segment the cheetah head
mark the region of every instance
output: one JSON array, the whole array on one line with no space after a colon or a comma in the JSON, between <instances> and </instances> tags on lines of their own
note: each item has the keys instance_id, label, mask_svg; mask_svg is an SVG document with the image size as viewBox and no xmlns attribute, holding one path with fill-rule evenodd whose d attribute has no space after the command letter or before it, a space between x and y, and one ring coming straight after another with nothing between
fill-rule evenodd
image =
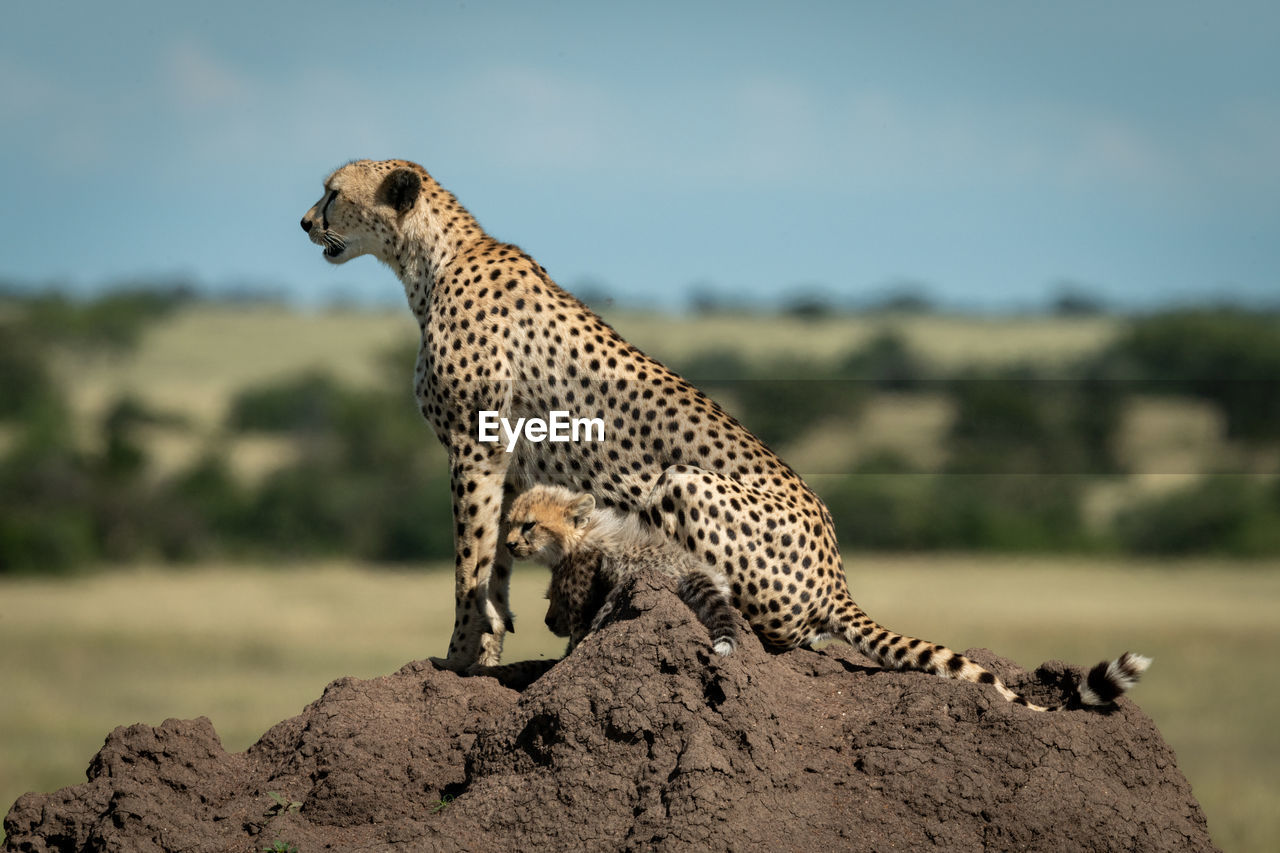
<instances>
[{"instance_id":1,"label":"cheetah head","mask_svg":"<svg viewBox=\"0 0 1280 853\"><path fill-rule=\"evenodd\" d=\"M421 195L424 182L432 180L420 166L403 160L376 161L360 160L348 164L333 172L325 182L324 196L302 217L301 226L309 235L312 242L323 247L323 255L329 263L340 264L365 254L372 254L385 261L393 252L393 241L405 214L412 210Z\"/></svg>"},{"instance_id":2,"label":"cheetah head","mask_svg":"<svg viewBox=\"0 0 1280 853\"><path fill-rule=\"evenodd\" d=\"M521 494L513 501L507 517L508 531L506 543L513 556L522 559L532 559L552 567L576 546L589 516L595 508L594 496L586 493L574 493L564 487L539 485Z\"/></svg>"}]
</instances>

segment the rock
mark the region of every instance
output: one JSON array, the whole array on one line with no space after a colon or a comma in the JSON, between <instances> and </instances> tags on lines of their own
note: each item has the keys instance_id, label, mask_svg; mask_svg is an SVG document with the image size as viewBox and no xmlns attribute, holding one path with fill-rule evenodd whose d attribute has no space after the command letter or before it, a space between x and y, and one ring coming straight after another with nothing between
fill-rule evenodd
<instances>
[{"instance_id":1,"label":"rock","mask_svg":"<svg viewBox=\"0 0 1280 853\"><path fill-rule=\"evenodd\" d=\"M1126 698L1110 713L1079 710L1040 714L1012 705L984 686L880 669L843 645L771 655L744 628L741 649L728 659L711 655L705 632L662 579L642 578L617 590L611 619L566 659L520 694L487 677L463 678L419 661L381 679L338 679L300 715L275 726L244 754L225 753L208 719L115 729L90 765L86 784L20 798L5 819L8 851L259 851L280 840L303 851L537 849L825 849L1212 850L1203 814L1153 722ZM1030 674L982 649L967 652L1033 701L1055 703L1065 698L1080 671L1052 661Z\"/></svg>"}]
</instances>

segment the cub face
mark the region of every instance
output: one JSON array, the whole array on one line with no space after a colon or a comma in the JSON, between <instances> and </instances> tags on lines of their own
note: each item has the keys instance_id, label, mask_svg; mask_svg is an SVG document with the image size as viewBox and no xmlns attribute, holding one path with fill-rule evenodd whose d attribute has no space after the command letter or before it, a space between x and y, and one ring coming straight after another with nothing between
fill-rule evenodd
<instances>
[{"instance_id":1,"label":"cub face","mask_svg":"<svg viewBox=\"0 0 1280 853\"><path fill-rule=\"evenodd\" d=\"M596 504L591 494L576 494L557 486L536 486L516 497L507 515L508 531L506 543L513 556L522 559L531 559L552 567L561 562L575 547L582 534L582 529Z\"/></svg>"},{"instance_id":2,"label":"cub face","mask_svg":"<svg viewBox=\"0 0 1280 853\"><path fill-rule=\"evenodd\" d=\"M325 192L317 203L310 208L301 220L301 226L313 243L324 247L323 256L329 263L340 264L361 255L372 254L386 261L403 216L413 208L421 194L424 174L420 168L406 161L364 161L352 162L335 171L325 182Z\"/></svg>"},{"instance_id":3,"label":"cub face","mask_svg":"<svg viewBox=\"0 0 1280 853\"><path fill-rule=\"evenodd\" d=\"M568 532L563 526L534 519L523 519L511 517L507 540L507 546L513 556L519 559L529 559L553 567L562 559L566 549L566 536Z\"/></svg>"},{"instance_id":4,"label":"cub face","mask_svg":"<svg viewBox=\"0 0 1280 853\"><path fill-rule=\"evenodd\" d=\"M599 563L599 554L584 555L578 560L578 546L588 519L596 504L591 494L577 494L558 486L536 486L516 497L507 515L508 532L505 543L514 556L521 559L531 559L554 568L547 592L548 610L544 621L554 635L570 638L573 646L583 636L593 614L588 612L588 599L596 588Z\"/></svg>"}]
</instances>

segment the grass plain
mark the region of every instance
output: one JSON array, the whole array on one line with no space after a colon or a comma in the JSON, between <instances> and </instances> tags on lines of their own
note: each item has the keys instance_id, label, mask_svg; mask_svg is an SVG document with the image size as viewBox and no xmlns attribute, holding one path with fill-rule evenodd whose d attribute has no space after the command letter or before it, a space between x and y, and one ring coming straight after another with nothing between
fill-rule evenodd
<instances>
[{"instance_id":1,"label":"grass plain","mask_svg":"<svg viewBox=\"0 0 1280 853\"><path fill-rule=\"evenodd\" d=\"M329 372L340 379L357 383L377 377L379 357L394 347L412 345L418 330L409 312L339 311L301 311L277 306L242 306L199 303L149 327L136 350L110 358L85 359L73 354L64 359L62 374L75 377L70 389L77 412L93 415L122 393L134 394L159 409L179 413L198 428L220 422L232 394L246 387L314 370ZM405 364L405 386L408 390L413 365Z\"/></svg>"},{"instance_id":2,"label":"grass plain","mask_svg":"<svg viewBox=\"0 0 1280 853\"><path fill-rule=\"evenodd\" d=\"M976 316L933 314L859 314L804 318L785 315L725 314L680 317L637 312L604 315L625 338L643 350L665 362L679 362L705 350L736 351L753 364L766 364L781 357L808 359L821 364L833 363L885 332L899 333L912 350L940 368L1017 363L1057 366L1102 348L1118 335L1123 323L1114 317Z\"/></svg>"},{"instance_id":3,"label":"grass plain","mask_svg":"<svg viewBox=\"0 0 1280 853\"><path fill-rule=\"evenodd\" d=\"M112 727L140 722L156 725L168 717L209 716L229 750L243 750L274 723L297 713L335 677L373 677L442 650L451 629L452 575L447 568L383 570L345 562L306 566L208 565L183 569L147 567L105 571L74 579L1 579L0 589L0 803L7 805L21 793L82 782L84 769ZM1191 561L1174 564L1058 558L854 556L846 562L859 603L891 627L961 647L988 646L1030 668L1053 657L1085 665L1132 647L1157 661L1133 698L1158 722L1205 809L1214 840L1226 850L1277 849L1280 819L1272 807L1280 796L1280 733L1273 723L1280 713L1280 565ZM508 639L505 660L560 656L564 644L542 626L545 569L518 569L512 581L518 631Z\"/></svg>"}]
</instances>

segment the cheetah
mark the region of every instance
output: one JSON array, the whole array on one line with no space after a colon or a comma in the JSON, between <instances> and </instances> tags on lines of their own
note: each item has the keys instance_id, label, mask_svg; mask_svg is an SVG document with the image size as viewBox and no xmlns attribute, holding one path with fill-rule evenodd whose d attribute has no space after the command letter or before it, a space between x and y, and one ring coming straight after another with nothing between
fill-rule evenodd
<instances>
[{"instance_id":1,"label":"cheetah","mask_svg":"<svg viewBox=\"0 0 1280 853\"><path fill-rule=\"evenodd\" d=\"M730 600L768 646L785 649L805 645L836 632L885 665L982 682L985 671L945 647L905 637L878 626L850 597L830 513L809 486L769 448L694 386L630 344L578 300L555 284L544 268L522 250L488 235L470 213L421 166L405 160L358 160L336 169L324 182L324 193L300 223L330 264L372 254L398 276L421 333L413 383L419 409L448 453L455 548L455 624L446 655L436 665L459 671L499 663L504 634L514 628L507 595L513 557L497 545L506 537L505 514L514 495L535 484L550 484L590 493L601 506L651 526L709 568L730 578ZM513 422L561 410L577 411L602 420L608 431L604 441L557 443L516 442L512 450L479 440L480 412L493 412ZM1135 681L1147 659L1125 655L1080 692L1082 700L1112 698Z\"/></svg>"},{"instance_id":2,"label":"cheetah","mask_svg":"<svg viewBox=\"0 0 1280 853\"><path fill-rule=\"evenodd\" d=\"M713 571L633 515L622 515L614 511L597 507L591 493L576 493L562 486L537 485L514 498L509 512L506 545L516 559L534 559L553 569L547 595L549 605L545 622L555 635L569 637L568 654L590 630L612 587L631 575L648 567L672 575L678 580L678 593L709 631L713 651L722 657L733 653L738 645L737 617L728 597L728 584L723 573Z\"/></svg>"}]
</instances>

